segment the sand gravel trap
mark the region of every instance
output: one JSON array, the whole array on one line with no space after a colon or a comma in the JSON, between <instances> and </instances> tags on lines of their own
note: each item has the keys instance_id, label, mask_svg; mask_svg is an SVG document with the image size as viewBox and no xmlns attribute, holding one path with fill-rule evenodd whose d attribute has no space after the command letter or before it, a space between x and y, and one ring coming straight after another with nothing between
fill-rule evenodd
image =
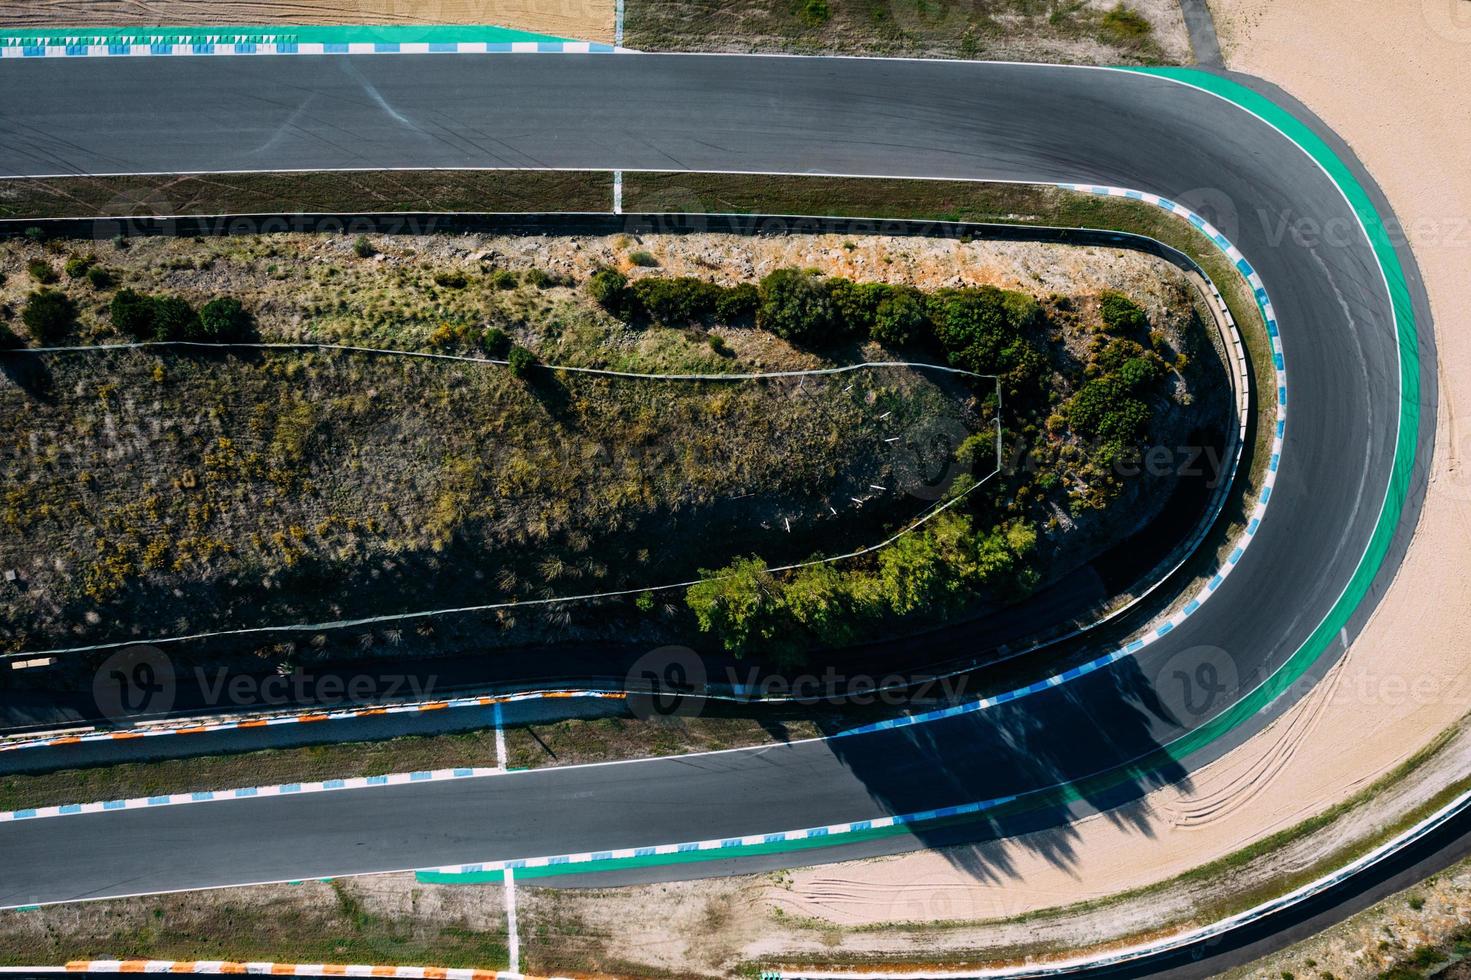
<instances>
[{"instance_id":1,"label":"sand gravel trap","mask_svg":"<svg viewBox=\"0 0 1471 980\"><path fill-rule=\"evenodd\" d=\"M613 41L615 0L318 0L309 3L274 0L17 0L0 5L0 25L25 28L63 26L92 27L249 25L413 25L458 24L492 25L575 39L608 42Z\"/></svg>"},{"instance_id":2,"label":"sand gravel trap","mask_svg":"<svg viewBox=\"0 0 1471 980\"><path fill-rule=\"evenodd\" d=\"M1200 772L1189 790L1163 789L1130 814L1092 818L1063 833L1041 834L997 847L981 873L966 872L935 852L799 871L779 901L787 912L845 923L987 917L1013 914L1101 896L1171 877L1315 814L1393 768L1471 708L1471 656L1467 652L1465 620L1471 601L1471 460L1471 276L1471 114L1467 64L1471 59L1471 1L1437 0L1390 5L1348 0L1211 0L1231 66L1272 80L1312 107L1349 142L1386 192L1407 230L1432 297L1441 371L1438 438L1432 481L1415 542L1394 584L1329 687L1322 688L1234 754ZM1119 921L1120 929L1138 929L1140 919Z\"/></svg>"}]
</instances>

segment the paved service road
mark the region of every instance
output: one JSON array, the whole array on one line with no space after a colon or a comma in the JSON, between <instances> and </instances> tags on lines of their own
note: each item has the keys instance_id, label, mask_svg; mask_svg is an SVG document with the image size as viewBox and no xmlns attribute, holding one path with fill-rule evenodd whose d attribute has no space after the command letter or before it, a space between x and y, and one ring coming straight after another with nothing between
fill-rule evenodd
<instances>
[{"instance_id":1,"label":"paved service road","mask_svg":"<svg viewBox=\"0 0 1471 980\"><path fill-rule=\"evenodd\" d=\"M1394 452L1400 385L1391 310L1379 269L1340 192L1308 157L1260 120L1213 96L1146 75L1055 67L835 59L626 55L538 57L429 56L34 60L0 64L0 175L302 168L476 166L783 171L1097 182L1228 204L1237 216L1220 222L1264 278L1282 328L1291 391L1285 453L1271 507L1249 553L1211 600L1173 633L1112 667L992 711L882 734L701 757L539 772L438 784L123 811L0 824L0 905L561 853L786 830L1004 796L1120 767L1227 707L1221 697L1199 718L1175 719L1156 685L1170 680L1181 653L1212 645L1229 654L1247 691L1292 654L1323 618L1347 584L1378 519ZM935 831L793 855L675 867L684 875L839 857L1061 823L1070 813L1053 811L950 832ZM1287 706L1287 697L1177 765L1111 788L1089 787L1070 814L1108 806L1214 758ZM1428 311L1418 303L1426 397L1419 442L1434 429ZM1334 245L1282 236L1281 222L1301 217L1345 232ZM1355 631L1389 576L1385 569L1347 631ZM1314 669L1320 673L1342 648L1335 645Z\"/></svg>"}]
</instances>

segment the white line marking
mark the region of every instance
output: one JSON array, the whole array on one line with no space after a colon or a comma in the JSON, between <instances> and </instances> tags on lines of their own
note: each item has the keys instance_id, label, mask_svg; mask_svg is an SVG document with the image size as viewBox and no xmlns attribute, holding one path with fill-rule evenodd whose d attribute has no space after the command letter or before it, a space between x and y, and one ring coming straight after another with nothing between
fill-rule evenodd
<instances>
[{"instance_id":1,"label":"white line marking","mask_svg":"<svg viewBox=\"0 0 1471 980\"><path fill-rule=\"evenodd\" d=\"M507 767L507 752L503 726L503 709L501 703L496 703L493 707L495 740L498 767L504 771Z\"/></svg>"},{"instance_id":2,"label":"white line marking","mask_svg":"<svg viewBox=\"0 0 1471 980\"><path fill-rule=\"evenodd\" d=\"M623 212L622 198L623 194L623 179L621 170L614 170L613 175L613 213L620 216Z\"/></svg>"},{"instance_id":3,"label":"white line marking","mask_svg":"<svg viewBox=\"0 0 1471 980\"><path fill-rule=\"evenodd\" d=\"M513 974L519 974L519 946L514 869L506 867L503 876L507 920L509 972Z\"/></svg>"}]
</instances>

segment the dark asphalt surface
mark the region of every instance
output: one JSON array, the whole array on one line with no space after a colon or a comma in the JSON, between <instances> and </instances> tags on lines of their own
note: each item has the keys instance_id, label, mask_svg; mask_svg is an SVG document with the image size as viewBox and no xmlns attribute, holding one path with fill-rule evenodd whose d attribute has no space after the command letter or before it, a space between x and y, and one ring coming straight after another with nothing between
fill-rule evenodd
<instances>
[{"instance_id":1,"label":"dark asphalt surface","mask_svg":"<svg viewBox=\"0 0 1471 980\"><path fill-rule=\"evenodd\" d=\"M1208 645L1227 652L1246 691L1289 656L1333 605L1364 549L1383 499L1397 417L1398 372L1391 317L1379 272L1338 191L1307 157L1258 120L1207 94L1141 75L1036 66L775 58L652 56L520 58L337 57L72 60L7 63L0 72L0 174L366 167L480 166L737 170L1100 182L1149 190L1204 207L1262 274L1281 322L1291 390L1286 450L1271 508L1246 558L1209 603L1162 641L1107 670L989 713L878 735L722 755L537 772L475 781L130 811L0 825L0 905L518 857L791 829L1007 795L1117 767L1211 717L1231 700L1226 691L1202 715L1176 719L1171 677ZM1284 697L1248 724L1180 765L1074 806L1072 814L1115 806L1220 754L1288 706ZM791 856L789 864L944 842L957 831L925 831L921 835ZM1066 814L1050 813L965 831L972 838L1054 826L1056 860L1068 862ZM1284 218L1341 222L1348 235L1335 244L1298 242L1277 233ZM750 861L680 867L685 876L759 866ZM1427 383L1420 442L1434 430L1434 383ZM1348 631L1356 631L1393 572L1387 567ZM1421 294L1418 311L1428 352L1429 316Z\"/></svg>"}]
</instances>

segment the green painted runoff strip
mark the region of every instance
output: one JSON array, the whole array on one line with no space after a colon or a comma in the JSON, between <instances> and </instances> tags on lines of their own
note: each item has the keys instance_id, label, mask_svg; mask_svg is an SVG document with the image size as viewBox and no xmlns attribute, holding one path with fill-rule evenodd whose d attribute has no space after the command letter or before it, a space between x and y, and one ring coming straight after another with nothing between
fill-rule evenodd
<instances>
[{"instance_id":1,"label":"green painted runoff strip","mask_svg":"<svg viewBox=\"0 0 1471 980\"><path fill-rule=\"evenodd\" d=\"M1400 358L1400 409L1394 457L1387 494L1370 542L1345 590L1319 626L1274 674L1230 709L1205 724L1145 756L1109 772L1074 782L1037 791L984 812L988 822L1009 814L1065 805L1158 772L1207 746L1237 728L1287 690L1327 650L1368 591L1386 555L1404 509L1413 468L1420 415L1419 354L1414 313L1404 272L1382 221L1365 190L1342 160L1307 126L1281 106L1237 82L1194 69L1140 68L1127 70L1172 79L1225 98L1276 127L1320 164L1339 187L1363 224L1387 283L1395 319ZM910 833L910 824L787 842L518 869L517 877L533 877L765 854L852 843ZM499 879L499 873L472 875L425 873L420 880L445 883ZM925 826L976 820L968 817L933 822Z\"/></svg>"},{"instance_id":2,"label":"green painted runoff strip","mask_svg":"<svg viewBox=\"0 0 1471 980\"><path fill-rule=\"evenodd\" d=\"M568 39L489 25L382 25L303 26L282 24L275 26L244 26L195 27L185 26L95 28L0 29L0 46L27 46L191 44L213 43L218 44L249 43L257 44L456 43L564 42Z\"/></svg>"}]
</instances>

